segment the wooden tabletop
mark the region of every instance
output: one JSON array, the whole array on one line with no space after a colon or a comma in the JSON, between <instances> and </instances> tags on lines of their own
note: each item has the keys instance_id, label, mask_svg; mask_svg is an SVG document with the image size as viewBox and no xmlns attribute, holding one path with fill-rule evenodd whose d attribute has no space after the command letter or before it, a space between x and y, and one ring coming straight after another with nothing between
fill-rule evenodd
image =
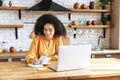
<instances>
[{"instance_id":1,"label":"wooden tabletop","mask_svg":"<svg viewBox=\"0 0 120 80\"><path fill-rule=\"evenodd\" d=\"M90 70L76 70L68 71L56 72L50 69L46 66L42 68L33 68L29 67L24 63L26 62L0 62L0 80L9 80L7 79L15 80L13 79L17 80L30 79L36 80L34 79L38 79L42 80L40 79L53 80L55 79L60 80L70 80L75 79L82 80L80 79L85 80L120 80L120 59L112 58L94 58L96 59L91 59ZM56 62L52 62L53 64Z\"/></svg>"}]
</instances>

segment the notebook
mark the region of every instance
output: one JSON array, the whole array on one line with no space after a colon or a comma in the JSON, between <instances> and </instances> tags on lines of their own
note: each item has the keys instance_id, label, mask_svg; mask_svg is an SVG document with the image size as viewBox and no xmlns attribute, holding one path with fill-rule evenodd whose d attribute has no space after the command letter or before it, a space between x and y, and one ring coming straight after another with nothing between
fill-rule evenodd
<instances>
[{"instance_id":1,"label":"notebook","mask_svg":"<svg viewBox=\"0 0 120 80\"><path fill-rule=\"evenodd\" d=\"M57 65L53 65L49 66L49 68L54 70L57 71L73 70L78 69L89 69L90 64L91 52L91 47L93 46L89 45L80 45L78 46L61 46L59 47L58 56L58 61Z\"/></svg>"},{"instance_id":2,"label":"notebook","mask_svg":"<svg viewBox=\"0 0 120 80\"><path fill-rule=\"evenodd\" d=\"M48 63L50 59L48 58L50 57L45 56L41 56L38 61L39 62L35 64L29 63L28 66L31 67L44 67L42 66L50 63Z\"/></svg>"}]
</instances>

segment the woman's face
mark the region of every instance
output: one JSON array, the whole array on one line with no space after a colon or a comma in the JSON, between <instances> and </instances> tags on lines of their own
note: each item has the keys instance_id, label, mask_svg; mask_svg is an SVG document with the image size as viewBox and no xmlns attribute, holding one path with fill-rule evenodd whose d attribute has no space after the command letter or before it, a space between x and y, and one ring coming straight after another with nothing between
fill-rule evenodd
<instances>
[{"instance_id":1,"label":"woman's face","mask_svg":"<svg viewBox=\"0 0 120 80\"><path fill-rule=\"evenodd\" d=\"M55 31L55 30L52 24L48 23L47 22L44 26L44 30L43 31L46 39L49 40L53 38Z\"/></svg>"}]
</instances>

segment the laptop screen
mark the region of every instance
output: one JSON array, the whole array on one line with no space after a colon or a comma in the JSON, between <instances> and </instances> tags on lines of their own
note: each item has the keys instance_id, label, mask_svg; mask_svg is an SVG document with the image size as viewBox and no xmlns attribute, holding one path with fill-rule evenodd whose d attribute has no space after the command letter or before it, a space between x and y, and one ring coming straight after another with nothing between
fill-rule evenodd
<instances>
[{"instance_id":1,"label":"laptop screen","mask_svg":"<svg viewBox=\"0 0 120 80\"><path fill-rule=\"evenodd\" d=\"M90 45L80 45L78 46L60 46L59 49L58 56L58 60L57 71L68 70L76 69L89 68L90 63L91 51L92 46Z\"/></svg>"}]
</instances>

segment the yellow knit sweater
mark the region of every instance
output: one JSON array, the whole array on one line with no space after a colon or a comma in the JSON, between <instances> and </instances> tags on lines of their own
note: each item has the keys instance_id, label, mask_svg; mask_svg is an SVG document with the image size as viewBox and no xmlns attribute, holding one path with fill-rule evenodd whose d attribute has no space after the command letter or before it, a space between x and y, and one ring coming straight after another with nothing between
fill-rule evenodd
<instances>
[{"instance_id":1,"label":"yellow knit sweater","mask_svg":"<svg viewBox=\"0 0 120 80\"><path fill-rule=\"evenodd\" d=\"M53 37L49 42L48 44L48 41L45 40L43 35L36 35L33 40L31 44L30 48L25 58L27 63L31 62L30 61L30 58L37 59L37 61L40 57L42 55L50 57L56 56L58 53L58 48L61 44L62 46L62 37Z\"/></svg>"}]
</instances>

